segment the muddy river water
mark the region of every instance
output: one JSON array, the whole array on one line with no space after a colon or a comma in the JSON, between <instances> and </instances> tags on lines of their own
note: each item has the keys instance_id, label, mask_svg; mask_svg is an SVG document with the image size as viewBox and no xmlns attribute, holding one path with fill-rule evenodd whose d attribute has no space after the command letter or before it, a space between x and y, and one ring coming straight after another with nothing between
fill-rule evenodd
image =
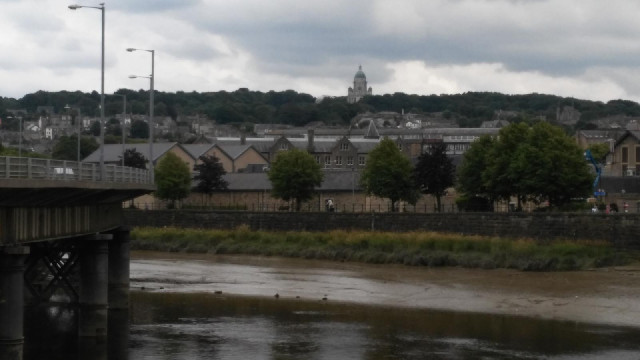
<instances>
[{"instance_id":1,"label":"muddy river water","mask_svg":"<svg viewBox=\"0 0 640 360\"><path fill-rule=\"evenodd\" d=\"M108 352L94 356L83 356L73 349L56 351L67 356L59 358L113 359L469 359L640 359L640 267L635 266L576 272L548 273L448 268L436 269L261 257L196 255L133 252L131 266L131 310L124 316L114 316L110 328ZM25 359L36 359L49 349L43 340L35 347L27 335ZM72 311L60 308L50 312L58 318L73 317ZM57 346L63 347L65 342L57 341Z\"/></svg>"}]
</instances>

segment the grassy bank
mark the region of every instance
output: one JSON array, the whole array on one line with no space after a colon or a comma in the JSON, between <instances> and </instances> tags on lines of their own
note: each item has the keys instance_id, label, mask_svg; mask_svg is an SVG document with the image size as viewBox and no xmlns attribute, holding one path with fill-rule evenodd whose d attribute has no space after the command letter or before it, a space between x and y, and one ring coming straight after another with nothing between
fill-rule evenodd
<instances>
[{"instance_id":1,"label":"grassy bank","mask_svg":"<svg viewBox=\"0 0 640 360\"><path fill-rule=\"evenodd\" d=\"M354 261L379 264L394 263L418 266L455 266L485 268L511 268L530 271L545 271L572 270L623 264L628 261L627 257L604 242L588 242L556 241L551 244L539 244L531 240L458 235L422 232L396 233L331 231L319 233L313 232L275 232L253 231L243 228L232 230L216 230L161 228L134 228L131 234L133 249L178 252L279 256L344 261Z\"/></svg>"}]
</instances>

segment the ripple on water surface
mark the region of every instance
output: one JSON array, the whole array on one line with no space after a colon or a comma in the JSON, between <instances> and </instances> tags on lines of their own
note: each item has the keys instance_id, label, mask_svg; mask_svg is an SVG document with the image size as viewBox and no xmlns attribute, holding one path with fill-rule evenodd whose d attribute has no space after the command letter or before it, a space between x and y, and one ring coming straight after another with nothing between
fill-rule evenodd
<instances>
[{"instance_id":1,"label":"ripple on water surface","mask_svg":"<svg viewBox=\"0 0 640 360\"><path fill-rule=\"evenodd\" d=\"M640 359L640 346L636 343L640 330L587 325L578 323L540 320L519 317L340 304L297 300L220 296L208 294L158 294L137 292L132 295L131 358L140 359L168 356L179 359L459 359Z\"/></svg>"}]
</instances>

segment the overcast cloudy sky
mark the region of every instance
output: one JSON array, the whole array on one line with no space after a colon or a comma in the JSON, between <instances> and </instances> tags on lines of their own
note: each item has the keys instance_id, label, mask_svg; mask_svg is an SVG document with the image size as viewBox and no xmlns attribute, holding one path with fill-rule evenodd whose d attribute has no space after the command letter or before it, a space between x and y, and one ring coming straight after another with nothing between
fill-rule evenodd
<instances>
[{"instance_id":1,"label":"overcast cloudy sky","mask_svg":"<svg viewBox=\"0 0 640 360\"><path fill-rule=\"evenodd\" d=\"M150 53L124 51L128 47L155 49L156 89L160 91L232 91L242 87L261 91L290 89L314 95L345 96L360 63L375 94L399 92L421 95L486 91L519 94L535 92L603 101L618 99L640 100L640 1L619 0L287 0L115 0L106 2L106 60L105 93L121 88L148 89L148 79L128 79L129 74L149 75L151 64ZM87 8L72 11L67 8L74 1L56 0L0 0L0 96L17 98L39 90L100 91L100 10ZM97 6L99 2L81 2L82 5Z\"/></svg>"}]
</instances>

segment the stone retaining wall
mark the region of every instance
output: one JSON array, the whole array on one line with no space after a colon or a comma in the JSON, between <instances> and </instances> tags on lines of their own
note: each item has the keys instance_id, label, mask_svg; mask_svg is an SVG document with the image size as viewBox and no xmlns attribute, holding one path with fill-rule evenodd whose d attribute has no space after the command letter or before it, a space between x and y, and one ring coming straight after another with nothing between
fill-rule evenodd
<instances>
[{"instance_id":1,"label":"stone retaining wall","mask_svg":"<svg viewBox=\"0 0 640 360\"><path fill-rule=\"evenodd\" d=\"M160 227L167 226L192 228L234 229L240 226L247 226L253 230L300 231L359 230L388 231L396 232L427 231L523 238L531 238L544 242L560 239L607 240L621 247L640 249L640 214L617 214L613 215L565 213L555 214L529 213L454 213L432 214L394 213L294 213L290 212L276 213L219 211L169 210L124 210L125 224L132 226L145 226Z\"/></svg>"}]
</instances>

